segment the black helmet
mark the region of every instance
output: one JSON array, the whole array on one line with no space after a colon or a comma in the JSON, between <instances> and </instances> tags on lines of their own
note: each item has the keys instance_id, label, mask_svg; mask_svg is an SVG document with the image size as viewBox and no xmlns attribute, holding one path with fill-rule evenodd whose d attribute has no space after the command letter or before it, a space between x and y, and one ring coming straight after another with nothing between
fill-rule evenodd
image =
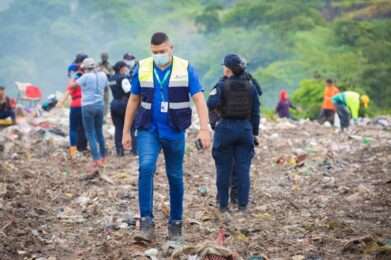
<instances>
[{"instance_id":1,"label":"black helmet","mask_svg":"<svg viewBox=\"0 0 391 260\"><path fill-rule=\"evenodd\" d=\"M229 54L225 56L223 64L225 66L228 68L236 75L240 74L245 71L246 67L246 61L238 55L236 54Z\"/></svg>"},{"instance_id":2,"label":"black helmet","mask_svg":"<svg viewBox=\"0 0 391 260\"><path fill-rule=\"evenodd\" d=\"M137 58L131 53L125 53L123 56L123 60L133 60Z\"/></svg>"}]
</instances>

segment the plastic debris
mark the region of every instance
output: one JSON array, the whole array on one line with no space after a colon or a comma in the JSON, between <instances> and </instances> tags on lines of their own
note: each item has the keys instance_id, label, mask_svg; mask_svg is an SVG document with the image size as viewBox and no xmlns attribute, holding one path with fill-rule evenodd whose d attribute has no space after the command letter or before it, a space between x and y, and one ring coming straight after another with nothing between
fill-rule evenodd
<instances>
[{"instance_id":1,"label":"plastic debris","mask_svg":"<svg viewBox=\"0 0 391 260\"><path fill-rule=\"evenodd\" d=\"M103 171L88 181L79 180L87 173L84 167L91 160L88 154L74 160L67 158L68 138L49 131L58 128L68 135L68 111L54 109L48 113L43 113L38 117L27 116L23 123L0 130L0 258L9 259L21 258L27 259L56 257L60 259L74 258L79 259L149 259L144 253L152 246L159 251L156 259L169 260L174 252L182 252L179 259L203 259L197 250L225 249L207 257L227 257L222 251L238 259L261 259L291 259L294 255L304 256L304 260L318 260L338 258L357 259L381 256L386 260L390 245L385 242L391 238L389 206L391 190L389 171L391 159L391 132L369 119L353 127L349 133L335 133L335 129L310 121L294 122L262 120L262 135L259 139L260 144L255 150L251 173L251 185L250 204L246 213L238 212L237 206L230 204L231 213L220 214L216 206L215 164L209 152L198 153L194 146L188 146L184 166L185 194L183 232L185 242L178 244L166 244L167 224L170 214L169 187L165 171L165 164L162 157L158 160L154 182L154 208L156 239L153 243L134 243L134 232L137 228L138 196L138 158L129 156L119 158L110 155ZM113 140L108 132L113 126L106 118L105 135L109 152L113 150ZM351 242L353 234L367 234L373 238L373 242ZM198 132L191 128L187 133L187 143L194 143ZM102 180L100 175L108 177L111 181Z\"/></svg>"},{"instance_id":2,"label":"plastic debris","mask_svg":"<svg viewBox=\"0 0 391 260\"><path fill-rule=\"evenodd\" d=\"M159 253L158 249L154 248L153 248L146 250L144 253L145 256L149 257L149 259L154 260L158 260L158 253Z\"/></svg>"}]
</instances>

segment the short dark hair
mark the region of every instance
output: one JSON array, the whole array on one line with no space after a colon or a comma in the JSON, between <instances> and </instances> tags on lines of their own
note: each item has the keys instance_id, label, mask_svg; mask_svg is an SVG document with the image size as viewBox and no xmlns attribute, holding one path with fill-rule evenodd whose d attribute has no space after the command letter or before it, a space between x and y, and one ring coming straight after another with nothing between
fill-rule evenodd
<instances>
[{"instance_id":1,"label":"short dark hair","mask_svg":"<svg viewBox=\"0 0 391 260\"><path fill-rule=\"evenodd\" d=\"M5 87L4 86L0 86L0 90L5 90Z\"/></svg>"},{"instance_id":2,"label":"short dark hair","mask_svg":"<svg viewBox=\"0 0 391 260\"><path fill-rule=\"evenodd\" d=\"M327 79L326 82L328 84L333 84L334 83L332 79Z\"/></svg>"},{"instance_id":3,"label":"short dark hair","mask_svg":"<svg viewBox=\"0 0 391 260\"><path fill-rule=\"evenodd\" d=\"M169 39L169 38L167 34L163 32L157 32L153 34L151 38L151 44L154 45L160 45L170 40Z\"/></svg>"}]
</instances>

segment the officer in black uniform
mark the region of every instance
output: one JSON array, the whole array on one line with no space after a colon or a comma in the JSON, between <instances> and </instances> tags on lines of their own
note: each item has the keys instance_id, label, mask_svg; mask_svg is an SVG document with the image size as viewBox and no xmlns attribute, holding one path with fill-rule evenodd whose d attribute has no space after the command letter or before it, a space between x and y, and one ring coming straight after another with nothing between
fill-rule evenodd
<instances>
[{"instance_id":1,"label":"officer in black uniform","mask_svg":"<svg viewBox=\"0 0 391 260\"><path fill-rule=\"evenodd\" d=\"M215 160L217 175L217 184L219 209L223 212L228 210L229 193L231 173L235 172L236 176L232 185L238 187L238 202L239 210L245 211L249 202L250 182L250 170L251 162L254 152L254 141L259 132L260 110L260 105L258 92L251 79L245 71L245 64L241 58L235 54L229 54L224 59L224 76L217 84L210 94L208 101L208 107L210 111L217 110L220 119L216 123L213 147L213 156Z\"/></svg>"},{"instance_id":2,"label":"officer in black uniform","mask_svg":"<svg viewBox=\"0 0 391 260\"><path fill-rule=\"evenodd\" d=\"M124 156L124 150L122 144L122 140L124 121L125 114L128 100L130 93L131 88L129 70L127 64L123 61L119 61L114 65L115 74L111 77L110 82L110 86L112 93L113 99L111 103L111 115L115 129L115 141L116 151L118 156ZM132 147L132 151L136 151L134 147Z\"/></svg>"},{"instance_id":3,"label":"officer in black uniform","mask_svg":"<svg viewBox=\"0 0 391 260\"><path fill-rule=\"evenodd\" d=\"M230 180L230 200L232 204L238 204L238 183L239 183L235 169L234 165L233 168L232 174ZM263 92L260 85L256 79L247 71L246 70L247 63L241 58L242 62L241 61L242 67L244 64L244 70L242 77L247 77L249 81L250 79L251 84L255 87L258 95L260 97L262 96ZM211 128L214 130L217 122L222 118L216 108L212 110L209 110L209 117ZM257 146L259 145L257 137L254 137L254 145ZM222 81L226 79L228 77L224 76L220 79ZM219 196L218 192L216 198L218 203L219 200ZM213 91L218 84L211 90Z\"/></svg>"}]
</instances>

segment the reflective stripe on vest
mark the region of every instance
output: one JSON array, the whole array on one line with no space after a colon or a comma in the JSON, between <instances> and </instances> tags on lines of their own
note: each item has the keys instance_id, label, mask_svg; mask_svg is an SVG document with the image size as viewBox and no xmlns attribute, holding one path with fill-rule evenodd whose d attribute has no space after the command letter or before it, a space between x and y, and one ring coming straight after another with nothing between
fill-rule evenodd
<instances>
[{"instance_id":1,"label":"reflective stripe on vest","mask_svg":"<svg viewBox=\"0 0 391 260\"><path fill-rule=\"evenodd\" d=\"M191 103L189 102L170 102L169 104L169 108L172 109L182 109L189 108L191 107Z\"/></svg>"},{"instance_id":2,"label":"reflective stripe on vest","mask_svg":"<svg viewBox=\"0 0 391 260\"><path fill-rule=\"evenodd\" d=\"M147 110L151 110L152 106L152 104L148 102L143 102L145 101L141 102L141 107L142 107Z\"/></svg>"},{"instance_id":3,"label":"reflective stripe on vest","mask_svg":"<svg viewBox=\"0 0 391 260\"><path fill-rule=\"evenodd\" d=\"M174 55L172 69L169 81L169 87L171 90L175 90L171 88L188 88L189 83L188 80L188 67L189 63L185 60L175 56ZM154 88L153 57L139 61L139 79L141 88ZM169 108L174 110L190 108L192 103L188 102L172 102L169 97ZM152 103L145 100L144 99L141 105L144 109L150 110L152 107Z\"/></svg>"}]
</instances>

